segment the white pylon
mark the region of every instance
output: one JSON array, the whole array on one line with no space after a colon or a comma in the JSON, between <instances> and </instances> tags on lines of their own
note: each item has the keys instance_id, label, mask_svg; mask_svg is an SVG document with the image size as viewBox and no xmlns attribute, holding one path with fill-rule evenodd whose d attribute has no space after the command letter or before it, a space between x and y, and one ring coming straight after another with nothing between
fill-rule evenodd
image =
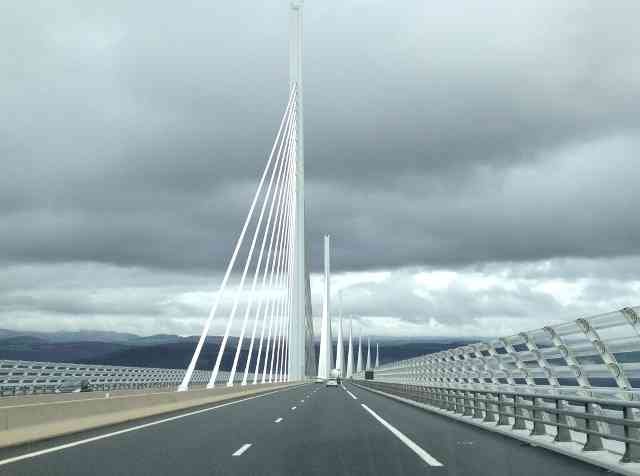
<instances>
[{"instance_id":1,"label":"white pylon","mask_svg":"<svg viewBox=\"0 0 640 476\"><path fill-rule=\"evenodd\" d=\"M346 378L352 378L353 374L353 353L352 330L352 320L350 319L348 347L347 363L345 375Z\"/></svg>"},{"instance_id":2,"label":"white pylon","mask_svg":"<svg viewBox=\"0 0 640 476\"><path fill-rule=\"evenodd\" d=\"M304 164L304 114L302 68L303 46L303 0L292 0L290 4L290 59L289 63L290 73L290 89L296 89L296 142L294 229L291 298L292 303L290 335L288 341L288 368L289 378L294 381L301 380L305 377L306 349L305 345L306 331L307 302L306 287L308 277L306 265L305 234Z\"/></svg>"},{"instance_id":3,"label":"white pylon","mask_svg":"<svg viewBox=\"0 0 640 476\"><path fill-rule=\"evenodd\" d=\"M361 333L358 337L358 348L357 361L356 372L358 373L362 372L363 368L362 361L362 337Z\"/></svg>"},{"instance_id":4,"label":"white pylon","mask_svg":"<svg viewBox=\"0 0 640 476\"><path fill-rule=\"evenodd\" d=\"M324 264L325 270L323 303L320 346L318 370L318 377L326 379L329 377L333 362L332 355L331 323L330 320L330 236L325 234L324 241Z\"/></svg>"},{"instance_id":5,"label":"white pylon","mask_svg":"<svg viewBox=\"0 0 640 476\"><path fill-rule=\"evenodd\" d=\"M342 321L342 296L340 292L339 297L339 309L338 328L337 337L336 358L335 367L339 373L342 378L346 374L345 370L344 359L344 348L343 344Z\"/></svg>"},{"instance_id":6,"label":"white pylon","mask_svg":"<svg viewBox=\"0 0 640 476\"><path fill-rule=\"evenodd\" d=\"M379 343L376 343L376 355L375 368L377 368L380 366L379 357Z\"/></svg>"},{"instance_id":7,"label":"white pylon","mask_svg":"<svg viewBox=\"0 0 640 476\"><path fill-rule=\"evenodd\" d=\"M368 342L367 351L366 370L371 370L371 348L370 337L368 337L367 340Z\"/></svg>"}]
</instances>

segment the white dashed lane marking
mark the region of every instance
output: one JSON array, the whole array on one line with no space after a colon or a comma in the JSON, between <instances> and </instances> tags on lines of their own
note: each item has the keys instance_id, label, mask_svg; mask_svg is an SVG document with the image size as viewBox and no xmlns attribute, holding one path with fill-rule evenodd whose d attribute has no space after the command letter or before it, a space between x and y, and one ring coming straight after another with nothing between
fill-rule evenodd
<instances>
[{"instance_id":1,"label":"white dashed lane marking","mask_svg":"<svg viewBox=\"0 0 640 476\"><path fill-rule=\"evenodd\" d=\"M247 443L240 447L237 451L232 454L232 456L240 456L249 449L252 445L251 443Z\"/></svg>"}]
</instances>

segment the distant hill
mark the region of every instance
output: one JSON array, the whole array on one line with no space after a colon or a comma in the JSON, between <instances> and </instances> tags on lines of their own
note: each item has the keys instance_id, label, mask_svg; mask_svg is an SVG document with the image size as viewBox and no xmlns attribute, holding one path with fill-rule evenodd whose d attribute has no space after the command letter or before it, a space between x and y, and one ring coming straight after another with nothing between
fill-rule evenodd
<instances>
[{"instance_id":1,"label":"distant hill","mask_svg":"<svg viewBox=\"0 0 640 476\"><path fill-rule=\"evenodd\" d=\"M146 367L185 368L188 364L193 354L195 342L179 342L162 344L129 347L109 354L98 356L94 359L86 359L79 363L85 363L113 365L125 365ZM443 343L430 342L426 343L415 343L395 345L386 345L381 348L381 364L384 363L436 352L464 345L463 342L451 342ZM210 370L213 366L219 350L220 344L212 339L204 346L196 367L200 369ZM237 343L237 339L229 340L221 363L221 370L230 370L233 362ZM244 369L248 349L244 344L239 357L239 368ZM372 348L372 360L375 361L375 348ZM363 347L363 359L366 359L366 347ZM319 345L316 343L316 355L319 355ZM347 356L347 348L345 344L345 357ZM356 347L353 352L358 352Z\"/></svg>"},{"instance_id":2,"label":"distant hill","mask_svg":"<svg viewBox=\"0 0 640 476\"><path fill-rule=\"evenodd\" d=\"M114 332L88 331L47 333L43 332L31 332L25 333L0 328L0 359L41 361L171 368L186 368L191 358L199 336L181 336L169 334L146 336ZM469 343L469 339L457 339L450 337L443 337L441 342L436 338L376 338L371 339L381 342L381 363L404 359L460 346ZM222 336L208 336L196 368L209 369L213 367L222 340ZM222 371L231 369L237 343L237 337L230 337L221 364ZM239 368L243 369L250 341L245 338L239 359ZM366 359L366 345L363 341L363 359ZM315 341L316 355L319 355L319 343ZM372 346L372 360L375 360L375 347ZM345 341L345 359L348 354Z\"/></svg>"},{"instance_id":3,"label":"distant hill","mask_svg":"<svg viewBox=\"0 0 640 476\"><path fill-rule=\"evenodd\" d=\"M121 365L147 367L176 368L186 368L190 361L194 351L195 341L180 342L132 346L104 355L98 355L92 358L83 359L80 363L85 363L111 365ZM195 368L209 370L213 368L220 346L219 342L206 341ZM236 348L237 340L229 340L221 364L221 370L231 370ZM247 349L243 348L239 357L239 368L243 369L246 361Z\"/></svg>"},{"instance_id":4,"label":"distant hill","mask_svg":"<svg viewBox=\"0 0 640 476\"><path fill-rule=\"evenodd\" d=\"M72 363L79 362L86 358L99 360L103 356L116 352L128 347L124 344L105 342L50 342L37 337L27 336L18 336L0 339L0 359L17 360L44 361L67 362Z\"/></svg>"},{"instance_id":5,"label":"distant hill","mask_svg":"<svg viewBox=\"0 0 640 476\"><path fill-rule=\"evenodd\" d=\"M134 339L138 339L141 337L134 334L117 332L85 330L81 331L66 331L52 332L30 331L18 331L6 329L0 329L0 339L8 337L25 336L36 337L51 342L105 342L124 343Z\"/></svg>"},{"instance_id":6,"label":"distant hill","mask_svg":"<svg viewBox=\"0 0 640 476\"><path fill-rule=\"evenodd\" d=\"M416 342L396 344L392 344L386 343L380 346L380 364L411 358L422 355L429 354L465 345L467 342L464 341L460 342ZM362 356L363 358L363 365L366 363L367 351L366 343L363 342ZM372 341L371 354L372 363L375 363L375 347ZM357 342L354 345L354 365L357 358ZM347 357L348 347L348 342L345 343L344 352L345 360ZM316 344L316 355L319 355L319 344Z\"/></svg>"},{"instance_id":7,"label":"distant hill","mask_svg":"<svg viewBox=\"0 0 640 476\"><path fill-rule=\"evenodd\" d=\"M187 366L191 358L197 341L196 337L178 337L167 342L158 338L159 343L154 343L152 339L133 340L128 343L84 341L76 342L50 342L38 337L28 336L15 336L0 339L0 359L101 364L172 368L183 368ZM221 336L212 336L207 339L198 363L199 368L211 368L217 355L221 340ZM230 337L227 342L226 352L222 362L222 369L230 368L237 343L237 337ZM246 340L240 355L240 361L244 362L249 344Z\"/></svg>"}]
</instances>

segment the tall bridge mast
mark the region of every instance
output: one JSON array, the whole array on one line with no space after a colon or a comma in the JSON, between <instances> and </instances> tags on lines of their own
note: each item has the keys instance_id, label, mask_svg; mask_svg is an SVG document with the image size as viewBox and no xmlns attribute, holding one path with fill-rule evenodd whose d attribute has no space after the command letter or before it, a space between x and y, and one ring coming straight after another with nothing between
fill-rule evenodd
<instances>
[{"instance_id":1,"label":"tall bridge mast","mask_svg":"<svg viewBox=\"0 0 640 476\"><path fill-rule=\"evenodd\" d=\"M303 0L292 0L290 7L290 89L296 88L296 155L295 194L295 233L293 244L292 309L291 330L289 344L289 380L298 380L305 377L305 368L308 356L306 350L307 330L307 311L309 307L307 301L307 270L305 240L304 164L304 120L302 75L303 37Z\"/></svg>"}]
</instances>

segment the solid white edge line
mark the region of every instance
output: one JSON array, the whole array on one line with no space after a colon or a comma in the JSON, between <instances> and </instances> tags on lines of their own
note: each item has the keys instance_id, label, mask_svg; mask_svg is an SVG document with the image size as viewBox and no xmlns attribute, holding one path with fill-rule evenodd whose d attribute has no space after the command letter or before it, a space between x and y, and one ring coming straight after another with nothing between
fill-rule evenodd
<instances>
[{"instance_id":1,"label":"solid white edge line","mask_svg":"<svg viewBox=\"0 0 640 476\"><path fill-rule=\"evenodd\" d=\"M284 420L282 419L284 418L280 417L273 422L275 423L280 423L280 422Z\"/></svg>"},{"instance_id":2,"label":"solid white edge line","mask_svg":"<svg viewBox=\"0 0 640 476\"><path fill-rule=\"evenodd\" d=\"M239 456L241 455L249 449L252 445L251 443L247 443L242 446L231 455L234 456Z\"/></svg>"},{"instance_id":3,"label":"solid white edge line","mask_svg":"<svg viewBox=\"0 0 640 476\"><path fill-rule=\"evenodd\" d=\"M424 461L431 466L443 466L443 464L433 457L422 448L401 432L385 420L364 404L360 405L367 411L409 448L413 451Z\"/></svg>"},{"instance_id":4,"label":"solid white edge line","mask_svg":"<svg viewBox=\"0 0 640 476\"><path fill-rule=\"evenodd\" d=\"M81 440L76 441L69 443L9 458L0 461L1 466L47 454L60 451L69 448L89 443L103 439L138 430L202 413L210 411L227 406L263 397L292 389L290 388L285 388L245 398L190 412L136 426Z\"/></svg>"}]
</instances>

